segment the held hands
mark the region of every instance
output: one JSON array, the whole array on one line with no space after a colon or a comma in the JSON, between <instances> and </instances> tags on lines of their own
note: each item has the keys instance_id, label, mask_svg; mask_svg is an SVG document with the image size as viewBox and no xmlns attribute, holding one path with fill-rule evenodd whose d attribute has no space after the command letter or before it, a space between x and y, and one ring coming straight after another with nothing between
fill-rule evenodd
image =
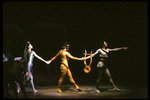
<instances>
[{"instance_id":1,"label":"held hands","mask_svg":"<svg viewBox=\"0 0 150 100\"><path fill-rule=\"evenodd\" d=\"M52 62L50 61L45 61L46 64L50 64Z\"/></svg>"},{"instance_id":2,"label":"held hands","mask_svg":"<svg viewBox=\"0 0 150 100\"><path fill-rule=\"evenodd\" d=\"M50 62L52 61L48 61L48 64L52 63Z\"/></svg>"},{"instance_id":3,"label":"held hands","mask_svg":"<svg viewBox=\"0 0 150 100\"><path fill-rule=\"evenodd\" d=\"M85 59L87 58L84 57L80 58L80 60L87 60Z\"/></svg>"}]
</instances>

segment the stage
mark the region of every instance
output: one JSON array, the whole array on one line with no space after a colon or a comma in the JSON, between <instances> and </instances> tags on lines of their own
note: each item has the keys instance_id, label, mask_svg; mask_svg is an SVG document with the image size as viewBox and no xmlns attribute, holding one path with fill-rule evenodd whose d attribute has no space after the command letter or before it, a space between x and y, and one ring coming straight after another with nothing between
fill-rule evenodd
<instances>
[{"instance_id":1,"label":"stage","mask_svg":"<svg viewBox=\"0 0 150 100\"><path fill-rule=\"evenodd\" d=\"M120 92L116 91L112 91L112 86L109 84L99 86L99 91L100 89L101 93L96 93L95 90L95 86L94 84L90 85L84 85L78 84L80 87L82 91L81 92L77 91L74 85L70 84L65 84L61 86L62 92L63 93L58 93L57 90L57 85L41 86L35 85L35 86L38 91L38 93L33 94L32 90L30 86L25 86L26 91L29 98L30 99L147 99L148 97L148 88L144 87L135 87L137 86L132 87L119 84L119 85L116 86L121 90ZM22 92L21 92L17 95L19 95L19 99L24 99L24 96ZM2 98L14 98L14 96L12 92L10 92L11 94L10 96L4 97Z\"/></svg>"}]
</instances>

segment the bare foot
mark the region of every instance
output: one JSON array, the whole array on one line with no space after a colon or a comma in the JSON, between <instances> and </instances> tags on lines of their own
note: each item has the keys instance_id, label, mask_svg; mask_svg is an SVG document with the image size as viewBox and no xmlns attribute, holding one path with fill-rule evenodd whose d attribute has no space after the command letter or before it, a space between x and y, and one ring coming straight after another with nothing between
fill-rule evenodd
<instances>
[{"instance_id":1,"label":"bare foot","mask_svg":"<svg viewBox=\"0 0 150 100\"><path fill-rule=\"evenodd\" d=\"M59 87L57 91L58 93L62 93L61 89Z\"/></svg>"}]
</instances>

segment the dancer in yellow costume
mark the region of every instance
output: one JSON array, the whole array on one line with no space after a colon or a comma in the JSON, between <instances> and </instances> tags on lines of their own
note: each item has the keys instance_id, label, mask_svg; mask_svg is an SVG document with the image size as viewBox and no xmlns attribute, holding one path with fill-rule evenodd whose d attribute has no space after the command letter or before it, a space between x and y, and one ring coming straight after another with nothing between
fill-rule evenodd
<instances>
[{"instance_id":1,"label":"dancer in yellow costume","mask_svg":"<svg viewBox=\"0 0 150 100\"><path fill-rule=\"evenodd\" d=\"M47 64L51 63L53 60L57 58L57 56L59 56L60 54L61 58L61 65L60 66L61 76L58 82L58 88L57 92L60 92L58 93L62 92L60 86L61 88L61 85L66 75L67 74L71 83L73 83L78 91L81 91L80 87L76 84L73 78L70 70L68 64L68 57L74 60L83 60L86 58L80 58L74 57L68 52L70 45L67 43L66 42L63 46L63 49L59 51L55 57L54 57L49 61L47 61Z\"/></svg>"}]
</instances>

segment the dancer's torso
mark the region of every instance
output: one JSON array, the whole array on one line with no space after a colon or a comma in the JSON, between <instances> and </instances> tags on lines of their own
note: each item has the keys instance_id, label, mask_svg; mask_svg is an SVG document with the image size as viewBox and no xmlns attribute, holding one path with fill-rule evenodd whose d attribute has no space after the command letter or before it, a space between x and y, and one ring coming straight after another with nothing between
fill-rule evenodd
<instances>
[{"instance_id":1,"label":"dancer's torso","mask_svg":"<svg viewBox=\"0 0 150 100\"><path fill-rule=\"evenodd\" d=\"M32 63L33 62L34 56L32 52L34 51L31 51L28 56L29 61Z\"/></svg>"},{"instance_id":2,"label":"dancer's torso","mask_svg":"<svg viewBox=\"0 0 150 100\"><path fill-rule=\"evenodd\" d=\"M107 61L108 57L108 49L106 49L106 51L102 49L99 49L99 54L100 60L97 65L97 67L106 67L106 63L105 62Z\"/></svg>"},{"instance_id":3,"label":"dancer's torso","mask_svg":"<svg viewBox=\"0 0 150 100\"><path fill-rule=\"evenodd\" d=\"M64 65L68 67L68 60L67 53L69 52L61 50L60 53L61 59L61 63L66 64Z\"/></svg>"},{"instance_id":4,"label":"dancer's torso","mask_svg":"<svg viewBox=\"0 0 150 100\"><path fill-rule=\"evenodd\" d=\"M104 60L108 58L108 49L106 49L106 51L102 49L99 49L100 55L99 53L100 59L100 60Z\"/></svg>"},{"instance_id":5,"label":"dancer's torso","mask_svg":"<svg viewBox=\"0 0 150 100\"><path fill-rule=\"evenodd\" d=\"M30 71L34 71L32 69L34 56L32 52L32 50L27 56L28 63L26 67L26 71L28 71L30 68Z\"/></svg>"}]
</instances>

